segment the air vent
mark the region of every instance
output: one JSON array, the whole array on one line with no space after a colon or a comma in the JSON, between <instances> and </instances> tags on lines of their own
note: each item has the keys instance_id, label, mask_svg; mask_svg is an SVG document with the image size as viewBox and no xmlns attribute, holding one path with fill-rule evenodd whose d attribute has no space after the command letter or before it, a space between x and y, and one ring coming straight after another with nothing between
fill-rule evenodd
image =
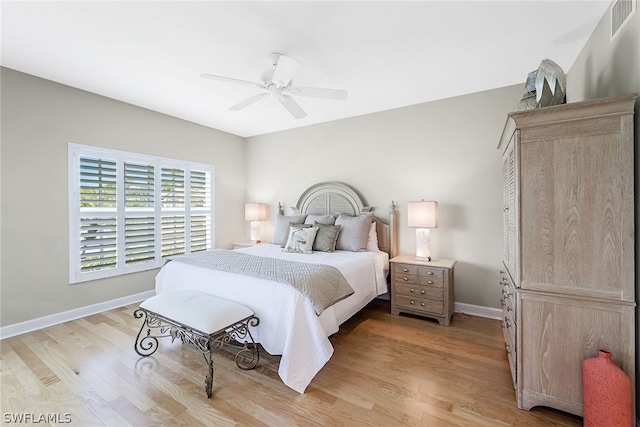
<instances>
[{"instance_id":1,"label":"air vent","mask_svg":"<svg viewBox=\"0 0 640 427\"><path fill-rule=\"evenodd\" d=\"M624 26L630 19L637 9L637 0L616 0L610 8L611 34L610 40L613 41L621 31Z\"/></svg>"}]
</instances>

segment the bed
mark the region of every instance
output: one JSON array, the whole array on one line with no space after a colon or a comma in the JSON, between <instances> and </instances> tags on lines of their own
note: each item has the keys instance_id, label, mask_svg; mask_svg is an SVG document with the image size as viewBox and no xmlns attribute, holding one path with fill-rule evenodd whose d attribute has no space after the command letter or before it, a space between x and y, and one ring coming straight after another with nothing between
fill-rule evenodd
<instances>
[{"instance_id":1,"label":"bed","mask_svg":"<svg viewBox=\"0 0 640 427\"><path fill-rule=\"evenodd\" d=\"M178 258L166 263L156 277L156 294L187 289L200 291L237 302L251 309L261 321L252 333L254 338L271 355L281 355L278 373L285 385L302 394L313 378L333 355L333 348L328 337L338 331L340 325L354 315L376 297L387 292L388 260L397 253L397 216L395 205L391 203L388 220L384 220L374 214L373 208L367 206L357 192L346 184L335 182L327 182L313 185L301 195L295 207L290 208L290 214L284 215L284 209L279 204L273 238L268 243L225 253L239 257L245 254L277 259L329 266L337 268L354 292L320 311L305 295L287 284L273 280L193 265ZM365 216L371 217L365 250L345 250L358 248L348 241L337 244L334 252L315 250L311 253L296 253L282 250L290 231L288 220L302 218L316 228L321 227L316 220L334 216L336 225L343 220L337 239L348 236L349 225L346 221L354 221ZM287 237L282 238L282 223L286 224Z\"/></svg>"}]
</instances>

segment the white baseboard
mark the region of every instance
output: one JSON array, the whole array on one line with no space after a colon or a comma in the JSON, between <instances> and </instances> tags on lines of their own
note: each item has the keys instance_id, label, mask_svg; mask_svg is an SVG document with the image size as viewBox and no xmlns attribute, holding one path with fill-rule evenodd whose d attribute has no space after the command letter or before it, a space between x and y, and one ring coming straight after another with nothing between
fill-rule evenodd
<instances>
[{"instance_id":1,"label":"white baseboard","mask_svg":"<svg viewBox=\"0 0 640 427\"><path fill-rule=\"evenodd\" d=\"M72 310L3 327L0 327L0 339L8 338L41 329L69 321L99 313L133 303L145 300L155 295L155 290L144 292ZM489 318L498 320L502 318L502 310L499 309L456 302L453 307L455 311L477 316Z\"/></svg>"},{"instance_id":2,"label":"white baseboard","mask_svg":"<svg viewBox=\"0 0 640 427\"><path fill-rule=\"evenodd\" d=\"M500 309L487 307L468 304L455 302L454 305L454 310L457 312L461 312L466 314L498 320L502 319L502 310Z\"/></svg>"},{"instance_id":3,"label":"white baseboard","mask_svg":"<svg viewBox=\"0 0 640 427\"><path fill-rule=\"evenodd\" d=\"M145 300L155 295L155 290L144 292L99 303L31 320L10 325L4 327L0 327L0 339L8 338L37 330L55 325L80 318L99 313L133 303Z\"/></svg>"}]
</instances>

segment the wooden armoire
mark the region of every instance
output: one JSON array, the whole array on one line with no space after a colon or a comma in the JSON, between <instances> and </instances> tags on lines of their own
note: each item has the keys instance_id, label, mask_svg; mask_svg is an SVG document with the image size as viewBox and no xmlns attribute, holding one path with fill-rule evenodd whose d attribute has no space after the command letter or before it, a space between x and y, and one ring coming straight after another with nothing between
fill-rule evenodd
<instances>
[{"instance_id":1,"label":"wooden armoire","mask_svg":"<svg viewBox=\"0 0 640 427\"><path fill-rule=\"evenodd\" d=\"M582 416L582 363L585 358L597 356L599 349L611 351L614 362L626 372L635 390L635 355L634 150L634 105L637 97L632 95L574 103L510 113L498 147L503 156L504 200L503 210L504 232L504 249L500 283L502 288L503 326L507 351L519 408L528 409L540 405Z\"/></svg>"}]
</instances>

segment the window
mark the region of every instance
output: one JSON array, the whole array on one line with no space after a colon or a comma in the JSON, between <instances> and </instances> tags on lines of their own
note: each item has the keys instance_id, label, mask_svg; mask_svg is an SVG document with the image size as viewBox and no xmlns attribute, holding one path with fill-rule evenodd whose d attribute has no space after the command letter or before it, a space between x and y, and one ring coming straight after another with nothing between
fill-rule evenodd
<instances>
[{"instance_id":1,"label":"window","mask_svg":"<svg viewBox=\"0 0 640 427\"><path fill-rule=\"evenodd\" d=\"M69 270L70 284L162 267L164 257L209 249L213 247L213 188L214 166L73 144L69 144L69 222L70 258Z\"/></svg>"}]
</instances>

